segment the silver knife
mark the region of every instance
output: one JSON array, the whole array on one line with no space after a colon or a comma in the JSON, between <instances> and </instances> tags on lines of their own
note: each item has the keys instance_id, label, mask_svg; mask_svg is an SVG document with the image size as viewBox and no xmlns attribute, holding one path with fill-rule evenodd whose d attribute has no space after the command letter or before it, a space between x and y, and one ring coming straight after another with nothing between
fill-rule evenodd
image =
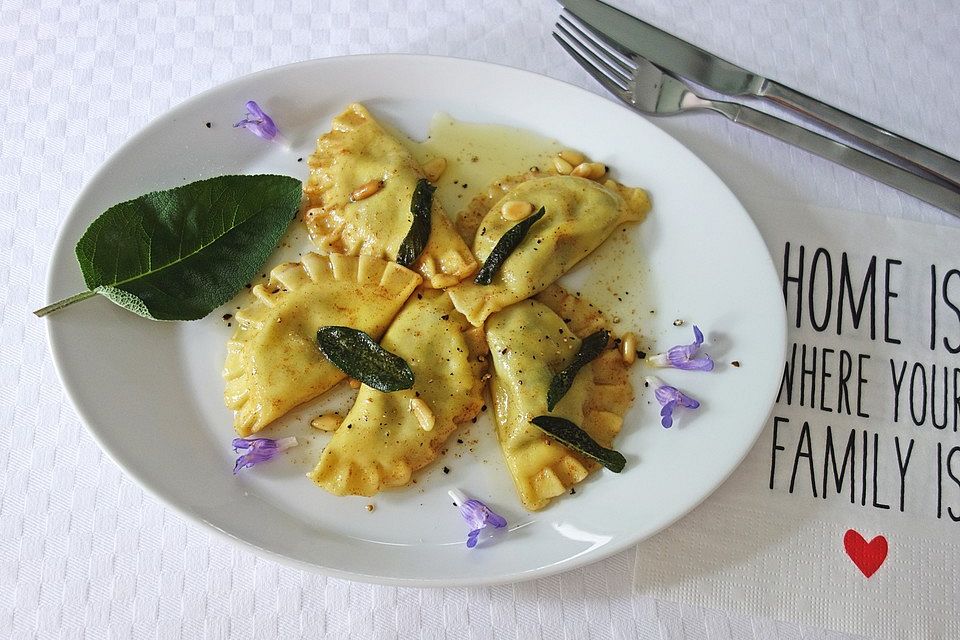
<instances>
[{"instance_id":1,"label":"silver knife","mask_svg":"<svg viewBox=\"0 0 960 640\"><path fill-rule=\"evenodd\" d=\"M870 123L788 87L735 65L598 0L559 0L560 4L585 23L621 46L625 55L637 54L681 77L692 80L721 94L733 96L752 96L771 100L815 119L837 130L845 132L874 147L882 150L960 188L960 162L941 153Z\"/></svg>"}]
</instances>

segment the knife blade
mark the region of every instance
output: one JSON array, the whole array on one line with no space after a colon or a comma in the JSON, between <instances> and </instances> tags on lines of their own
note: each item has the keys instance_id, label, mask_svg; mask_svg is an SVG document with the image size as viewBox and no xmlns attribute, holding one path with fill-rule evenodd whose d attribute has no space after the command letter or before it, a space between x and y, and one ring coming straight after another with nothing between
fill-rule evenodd
<instances>
[{"instance_id":1,"label":"knife blade","mask_svg":"<svg viewBox=\"0 0 960 640\"><path fill-rule=\"evenodd\" d=\"M637 54L678 76L692 80L721 94L732 96L750 96L771 100L835 129L856 137L867 145L892 155L917 169L949 183L952 188L960 191L960 162L941 153L861 119L772 80L744 69L599 0L559 0L560 4L575 16L619 46L625 55Z\"/></svg>"}]
</instances>

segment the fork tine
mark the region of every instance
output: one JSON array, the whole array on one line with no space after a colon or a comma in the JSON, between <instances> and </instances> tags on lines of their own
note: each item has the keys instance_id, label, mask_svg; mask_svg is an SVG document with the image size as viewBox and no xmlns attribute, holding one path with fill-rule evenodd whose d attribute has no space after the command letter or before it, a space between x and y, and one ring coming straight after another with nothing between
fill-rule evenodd
<instances>
[{"instance_id":1,"label":"fork tine","mask_svg":"<svg viewBox=\"0 0 960 640\"><path fill-rule=\"evenodd\" d=\"M636 67L632 57L636 54L584 22L575 15L564 9L559 18L564 20L571 26L578 31L593 44L609 56L617 61L630 72Z\"/></svg>"},{"instance_id":2,"label":"fork tine","mask_svg":"<svg viewBox=\"0 0 960 640\"><path fill-rule=\"evenodd\" d=\"M579 43L571 34L558 24L553 34L558 43L596 80L611 92L619 96L628 90L628 79L607 64L588 49L579 45Z\"/></svg>"},{"instance_id":3,"label":"fork tine","mask_svg":"<svg viewBox=\"0 0 960 640\"><path fill-rule=\"evenodd\" d=\"M552 34L558 42L574 59L579 64L598 82L609 91L621 99L627 99L626 95L627 89L616 81L611 78L598 69L594 64L585 58L569 44L556 32Z\"/></svg>"},{"instance_id":4,"label":"fork tine","mask_svg":"<svg viewBox=\"0 0 960 640\"><path fill-rule=\"evenodd\" d=\"M584 37L579 37L574 26L564 21L562 14L555 26L555 33L560 32L571 46L576 49L595 66L604 71L606 75L611 76L627 89L632 75L632 70L624 69L621 65L615 64L600 50L590 47L588 42L584 42Z\"/></svg>"},{"instance_id":5,"label":"fork tine","mask_svg":"<svg viewBox=\"0 0 960 640\"><path fill-rule=\"evenodd\" d=\"M562 24L566 31L570 33L579 44L590 49L602 57L607 64L614 66L625 76L631 77L637 66L631 58L631 54L622 52L618 44L610 40L581 21L574 15L564 10L558 17L558 24Z\"/></svg>"}]
</instances>

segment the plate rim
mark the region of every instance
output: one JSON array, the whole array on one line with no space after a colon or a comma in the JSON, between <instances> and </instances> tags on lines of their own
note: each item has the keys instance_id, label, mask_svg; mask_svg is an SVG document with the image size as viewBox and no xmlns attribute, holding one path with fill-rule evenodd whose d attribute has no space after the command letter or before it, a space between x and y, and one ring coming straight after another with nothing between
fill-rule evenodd
<instances>
[{"instance_id":1,"label":"plate rim","mask_svg":"<svg viewBox=\"0 0 960 640\"><path fill-rule=\"evenodd\" d=\"M685 511L677 514L648 535L626 536L596 549L541 566L513 573L472 576L468 578L410 578L371 574L328 567L292 557L259 545L223 529L186 506L158 492L130 466L121 462L88 419L87 413L76 400L75 385L64 376L63 354L54 337L56 323L47 321L45 329L52 361L62 389L88 434L107 457L143 491L185 520L215 534L218 539L228 541L285 566L340 579L391 586L430 588L502 585L548 577L595 563L621 552L661 533L692 512L719 489L741 465L760 437L774 408L777 385L772 382L763 400L770 405L764 418L736 461L718 481ZM774 260L753 218L726 182L705 162L682 142L647 118L606 96L554 77L505 64L453 56L411 53L369 53L315 58L270 67L236 77L208 88L185 99L155 116L110 153L75 196L68 212L60 221L45 280L44 300L49 304L58 271L53 268L67 253L74 255L63 232L69 219L74 216L77 203L83 201L126 149L135 145L162 120L188 109L211 93L222 91L264 75L320 64L334 64L346 60L377 62L401 61L430 63L440 61L529 76L586 95L595 100L603 100L630 116L639 118L656 129L687 154L687 160L696 163L712 175L737 205L755 238L763 246L767 271L778 279ZM771 324L779 329L779 361L785 357L787 343L786 306L779 298L777 322Z\"/></svg>"}]
</instances>

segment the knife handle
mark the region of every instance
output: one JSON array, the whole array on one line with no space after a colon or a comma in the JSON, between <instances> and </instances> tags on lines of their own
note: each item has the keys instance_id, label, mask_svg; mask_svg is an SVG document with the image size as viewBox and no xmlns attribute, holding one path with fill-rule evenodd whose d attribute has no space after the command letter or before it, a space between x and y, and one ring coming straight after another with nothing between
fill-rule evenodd
<instances>
[{"instance_id":1,"label":"knife handle","mask_svg":"<svg viewBox=\"0 0 960 640\"><path fill-rule=\"evenodd\" d=\"M847 133L860 139L876 148L880 149L960 187L960 162L941 153L875 125L771 80L765 80L757 93L759 97L767 98L835 129Z\"/></svg>"},{"instance_id":2,"label":"knife handle","mask_svg":"<svg viewBox=\"0 0 960 640\"><path fill-rule=\"evenodd\" d=\"M849 146L784 120L736 103L717 101L710 101L704 106L721 113L733 121L769 135L877 180L935 206L955 216L960 217L960 192L929 180L891 163L862 152Z\"/></svg>"}]
</instances>

